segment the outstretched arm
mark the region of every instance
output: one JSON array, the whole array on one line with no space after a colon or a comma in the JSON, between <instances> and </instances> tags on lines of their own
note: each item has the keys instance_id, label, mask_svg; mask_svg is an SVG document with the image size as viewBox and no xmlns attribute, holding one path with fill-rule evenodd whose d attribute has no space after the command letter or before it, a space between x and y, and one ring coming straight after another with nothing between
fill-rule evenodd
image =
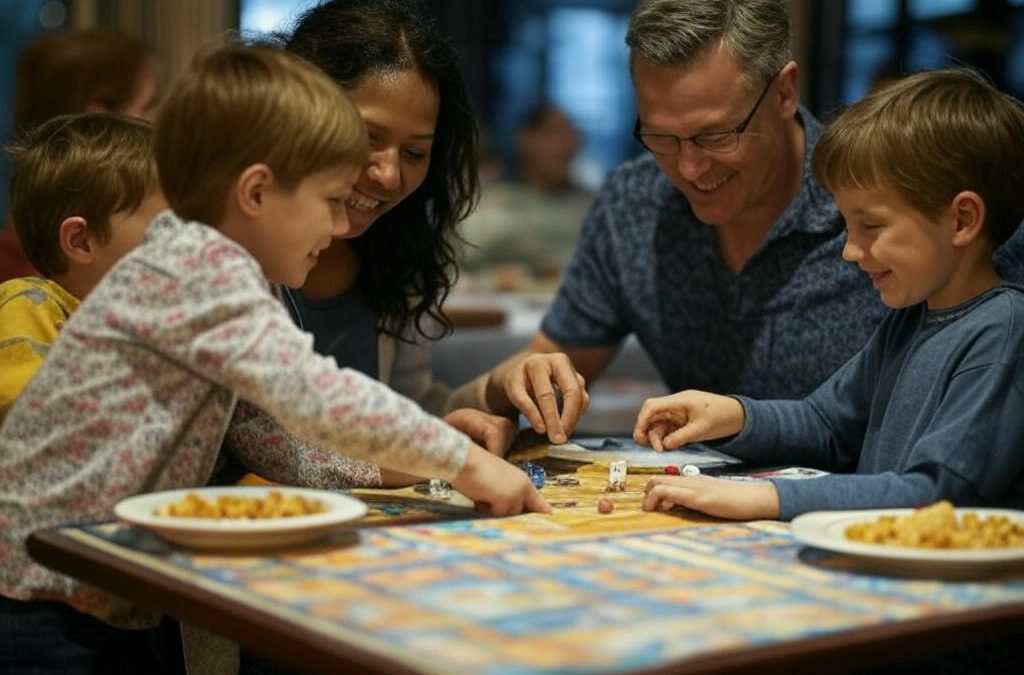
<instances>
[{"instance_id":1,"label":"outstretched arm","mask_svg":"<svg viewBox=\"0 0 1024 675\"><path fill-rule=\"evenodd\" d=\"M273 418L256 406L244 400L239 400L224 439L224 447L240 461L245 468L270 481L291 485L300 485L325 489L344 489L358 487L394 487L396 483L390 482L376 464L319 448L287 433Z\"/></svg>"},{"instance_id":2,"label":"outstretched arm","mask_svg":"<svg viewBox=\"0 0 1024 675\"><path fill-rule=\"evenodd\" d=\"M398 471L380 468L371 462L354 459L318 448L289 435L268 414L242 399L238 404L225 438L225 446L250 470L269 480L286 484L305 485L327 489L343 489L357 487L380 487L391 488L411 485L421 481L424 477ZM462 431L489 452L499 457L504 455L515 435L515 427L508 419L471 409L461 409L448 414L444 419L450 425Z\"/></svg>"}]
</instances>

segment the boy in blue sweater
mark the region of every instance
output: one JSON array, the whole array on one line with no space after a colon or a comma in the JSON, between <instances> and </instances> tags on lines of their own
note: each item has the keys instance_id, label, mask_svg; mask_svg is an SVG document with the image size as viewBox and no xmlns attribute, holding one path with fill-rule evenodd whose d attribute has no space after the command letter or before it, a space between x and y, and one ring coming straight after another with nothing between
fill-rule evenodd
<instances>
[{"instance_id":1,"label":"boy in blue sweater","mask_svg":"<svg viewBox=\"0 0 1024 675\"><path fill-rule=\"evenodd\" d=\"M834 198L846 222L847 239L842 256L869 275L884 304L893 309L861 351L804 400L761 400L690 390L646 401L638 415L633 438L658 450L674 449L688 442L725 438L719 449L753 463L793 463L825 469L834 474L812 480L747 483L701 476L657 477L648 482L644 509L665 511L678 505L720 517L742 519L773 518L788 520L806 511L917 506L945 498L961 506L1024 507L1024 346L1024 289L1001 282L992 262L992 251L1010 236L1024 216L1024 107L970 71L957 69L921 73L896 82L848 108L825 131L812 157L815 176Z\"/></svg>"}]
</instances>

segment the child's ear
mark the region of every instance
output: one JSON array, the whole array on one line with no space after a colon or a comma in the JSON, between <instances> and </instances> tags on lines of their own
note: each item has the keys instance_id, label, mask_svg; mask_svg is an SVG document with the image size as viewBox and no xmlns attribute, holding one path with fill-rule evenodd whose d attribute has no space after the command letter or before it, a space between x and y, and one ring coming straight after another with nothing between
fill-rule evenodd
<instances>
[{"instance_id":1,"label":"child's ear","mask_svg":"<svg viewBox=\"0 0 1024 675\"><path fill-rule=\"evenodd\" d=\"M239 209L247 216L257 216L264 201L266 193L273 185L273 174L267 164L253 164L243 170L235 184L235 193Z\"/></svg>"},{"instance_id":2,"label":"child's ear","mask_svg":"<svg viewBox=\"0 0 1024 675\"><path fill-rule=\"evenodd\" d=\"M64 219L59 226L58 236L60 249L69 260L79 263L86 264L91 263L93 259L93 244L88 234L87 220L78 216L72 216Z\"/></svg>"},{"instance_id":3,"label":"child's ear","mask_svg":"<svg viewBox=\"0 0 1024 675\"><path fill-rule=\"evenodd\" d=\"M951 205L954 223L952 244L957 247L964 247L972 243L982 232L984 228L986 209L984 201L975 191L962 191L955 196Z\"/></svg>"}]
</instances>

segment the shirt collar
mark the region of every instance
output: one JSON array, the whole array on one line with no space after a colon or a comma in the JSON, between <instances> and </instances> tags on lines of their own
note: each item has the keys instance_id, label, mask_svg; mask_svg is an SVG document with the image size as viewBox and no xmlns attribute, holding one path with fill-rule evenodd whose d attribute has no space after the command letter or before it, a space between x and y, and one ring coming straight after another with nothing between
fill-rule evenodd
<instances>
[{"instance_id":1,"label":"shirt collar","mask_svg":"<svg viewBox=\"0 0 1024 675\"><path fill-rule=\"evenodd\" d=\"M797 194L777 220L767 238L772 239L797 232L816 234L828 233L834 231L841 217L831 197L813 177L811 160L814 148L821 136L823 129L822 125L805 107L799 106L797 113L797 121L803 126L805 143L802 180Z\"/></svg>"}]
</instances>

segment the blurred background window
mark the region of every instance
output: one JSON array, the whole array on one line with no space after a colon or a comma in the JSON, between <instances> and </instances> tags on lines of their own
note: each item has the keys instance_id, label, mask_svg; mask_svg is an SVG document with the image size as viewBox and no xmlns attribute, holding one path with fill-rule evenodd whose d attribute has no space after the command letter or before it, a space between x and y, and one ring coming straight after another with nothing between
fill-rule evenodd
<instances>
[{"instance_id":1,"label":"blurred background window","mask_svg":"<svg viewBox=\"0 0 1024 675\"><path fill-rule=\"evenodd\" d=\"M239 29L244 34L266 33L281 31L288 31L302 12L320 3L320 0L239 0Z\"/></svg>"},{"instance_id":2,"label":"blurred background window","mask_svg":"<svg viewBox=\"0 0 1024 675\"><path fill-rule=\"evenodd\" d=\"M858 100L876 84L898 76L922 70L959 65L971 65L986 73L996 85L1020 98L1024 93L1024 0L848 0L844 3L819 3L810 24L819 26L817 37L817 62L837 62L840 68L817 68L815 103L819 113ZM829 21L828 16L837 4L844 4L845 12L841 21ZM829 79L839 83L837 87L828 85Z\"/></svg>"}]
</instances>

